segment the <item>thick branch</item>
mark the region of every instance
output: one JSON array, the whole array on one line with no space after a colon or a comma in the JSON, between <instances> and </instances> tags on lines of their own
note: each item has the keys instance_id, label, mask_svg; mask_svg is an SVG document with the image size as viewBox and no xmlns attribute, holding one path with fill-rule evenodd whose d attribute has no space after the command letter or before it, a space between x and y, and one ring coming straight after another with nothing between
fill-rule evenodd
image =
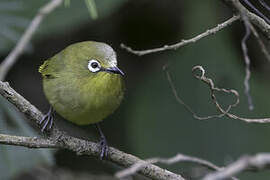
<instances>
[{"instance_id":1,"label":"thick branch","mask_svg":"<svg viewBox=\"0 0 270 180\"><path fill-rule=\"evenodd\" d=\"M0 135L0 144L7 144L12 145L23 146L31 148L58 148L67 149L75 152L78 154L83 154L92 156L99 157L100 151L99 144L92 142L69 136L60 131L55 127L51 130L50 139L41 138L27 137L22 137L6 135ZM0 94L13 104L33 122L37 124L41 120L43 115L38 109L25 99L13 89L6 83L0 81ZM177 180L184 180L181 176L159 167L151 164L148 164L142 169L138 172L143 175L149 177L153 179L164 180L170 179ZM144 161L135 156L123 152L109 146L108 156L108 160L119 165L124 167L128 167L136 163Z\"/></svg>"},{"instance_id":2,"label":"thick branch","mask_svg":"<svg viewBox=\"0 0 270 180\"><path fill-rule=\"evenodd\" d=\"M22 53L31 39L34 34L42 21L44 18L46 16L61 4L63 0L52 0L49 2L41 8L38 12L38 13L32 21L30 25L28 27L15 47L3 61L0 65L0 80L3 80L10 69L15 63L17 59Z\"/></svg>"},{"instance_id":3,"label":"thick branch","mask_svg":"<svg viewBox=\"0 0 270 180\"><path fill-rule=\"evenodd\" d=\"M171 45L164 45L163 47L151 49L145 50L134 50L130 47L126 46L125 44L121 44L121 47L131 53L136 55L141 56L148 54L159 52L167 50L175 50L181 47L189 44L194 43L201 39L210 35L212 35L223 29L239 19L239 16L234 16L229 19L221 24L217 25L217 26L202 33L190 39L186 40L182 40L181 42Z\"/></svg>"},{"instance_id":4,"label":"thick branch","mask_svg":"<svg viewBox=\"0 0 270 180\"><path fill-rule=\"evenodd\" d=\"M48 139L39 138L35 137L31 137L15 136L3 134L0 134L0 144L13 145L17 146L21 146L31 148L55 148L56 146L56 142L55 144L52 140Z\"/></svg>"}]
</instances>

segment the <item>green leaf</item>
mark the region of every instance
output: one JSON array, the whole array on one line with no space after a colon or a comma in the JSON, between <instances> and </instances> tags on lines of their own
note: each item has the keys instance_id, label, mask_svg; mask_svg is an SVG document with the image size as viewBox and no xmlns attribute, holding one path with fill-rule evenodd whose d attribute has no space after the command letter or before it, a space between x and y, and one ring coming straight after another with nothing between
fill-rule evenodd
<instances>
[{"instance_id":1,"label":"green leaf","mask_svg":"<svg viewBox=\"0 0 270 180\"><path fill-rule=\"evenodd\" d=\"M95 2L94 0L85 0L85 3L87 7L91 17L94 19L97 19L98 17L98 15Z\"/></svg>"},{"instance_id":2,"label":"green leaf","mask_svg":"<svg viewBox=\"0 0 270 180\"><path fill-rule=\"evenodd\" d=\"M70 0L64 0L64 6L66 7L70 7Z\"/></svg>"}]
</instances>

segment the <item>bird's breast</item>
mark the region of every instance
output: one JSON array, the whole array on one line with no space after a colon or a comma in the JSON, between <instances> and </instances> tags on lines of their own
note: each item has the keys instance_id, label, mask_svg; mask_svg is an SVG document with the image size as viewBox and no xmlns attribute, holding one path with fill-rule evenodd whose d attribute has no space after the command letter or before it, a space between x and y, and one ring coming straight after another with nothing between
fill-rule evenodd
<instances>
[{"instance_id":1,"label":"bird's breast","mask_svg":"<svg viewBox=\"0 0 270 180\"><path fill-rule=\"evenodd\" d=\"M53 79L54 80L43 81L43 83L45 94L48 99L50 103L56 111L59 114L66 119L76 124L80 125L84 125L96 123L102 120L112 113L120 104L123 98L124 89L123 85L123 81L120 75L116 74L106 73L99 73L99 75L93 77L77 79L71 78L66 77Z\"/></svg>"}]
</instances>

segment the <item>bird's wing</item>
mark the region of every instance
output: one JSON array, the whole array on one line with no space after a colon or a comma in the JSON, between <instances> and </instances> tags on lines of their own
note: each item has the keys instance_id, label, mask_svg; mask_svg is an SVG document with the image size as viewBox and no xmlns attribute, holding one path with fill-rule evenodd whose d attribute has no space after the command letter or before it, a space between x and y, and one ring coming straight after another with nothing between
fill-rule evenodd
<instances>
[{"instance_id":1,"label":"bird's wing","mask_svg":"<svg viewBox=\"0 0 270 180\"><path fill-rule=\"evenodd\" d=\"M63 67L63 62L62 62L60 57L58 56L60 55L57 55L47 60L39 67L39 71L42 75L44 78L49 79L55 78L59 76L59 74Z\"/></svg>"}]
</instances>

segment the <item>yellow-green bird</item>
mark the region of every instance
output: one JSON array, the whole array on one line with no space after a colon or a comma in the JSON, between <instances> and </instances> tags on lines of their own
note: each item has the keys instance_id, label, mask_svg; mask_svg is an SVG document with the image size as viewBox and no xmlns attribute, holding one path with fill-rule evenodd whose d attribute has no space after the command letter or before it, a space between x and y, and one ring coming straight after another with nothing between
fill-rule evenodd
<instances>
[{"instance_id":1,"label":"yellow-green bird","mask_svg":"<svg viewBox=\"0 0 270 180\"><path fill-rule=\"evenodd\" d=\"M53 124L53 109L62 117L67 120L78 125L96 124L97 127L101 136L101 158L107 154L107 145L106 140L98 124L101 121L116 110L120 104L123 98L124 90L123 78L124 74L117 66L116 54L110 46L104 43L91 41L86 41L84 42L76 43L69 46L51 58L45 61L43 65L40 66L39 71L42 75L43 81L43 87L45 95L51 105L51 107L49 111L40 122L42 125L42 131L51 128Z\"/></svg>"}]
</instances>

